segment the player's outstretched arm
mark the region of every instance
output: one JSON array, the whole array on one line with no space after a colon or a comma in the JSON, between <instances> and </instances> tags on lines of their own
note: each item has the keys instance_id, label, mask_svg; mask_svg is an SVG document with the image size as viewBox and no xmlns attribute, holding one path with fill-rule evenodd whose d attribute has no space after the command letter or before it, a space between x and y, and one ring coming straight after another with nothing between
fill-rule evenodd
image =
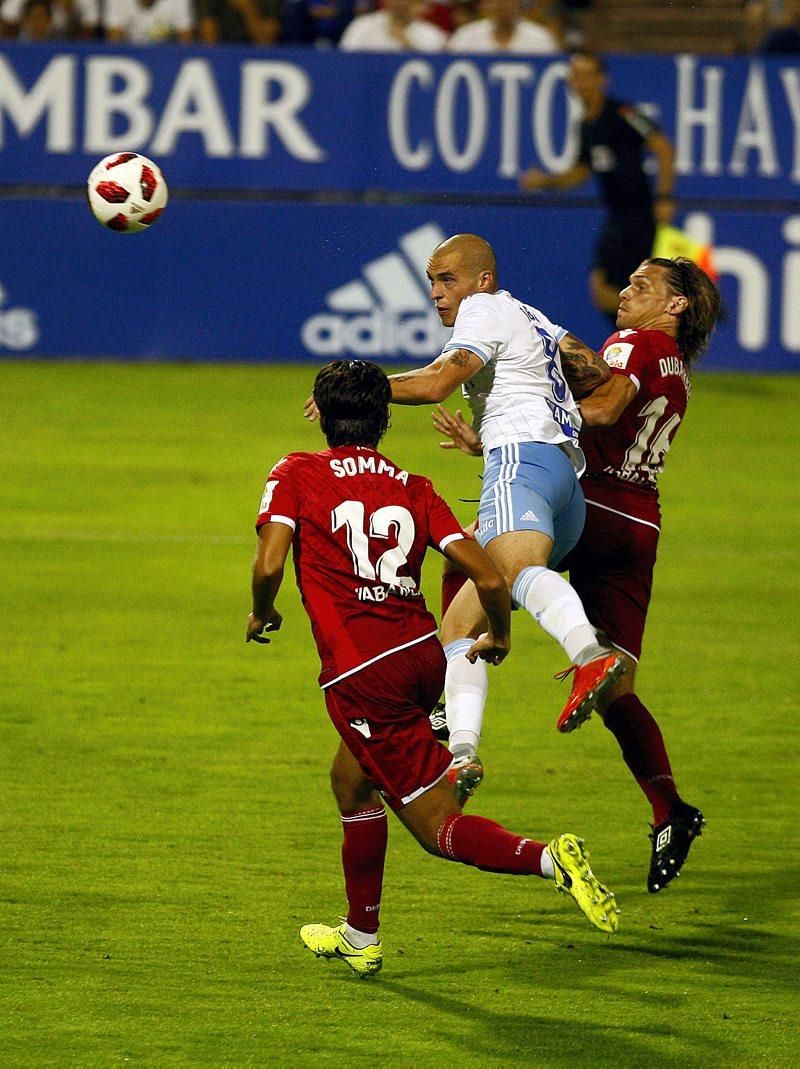
<instances>
[{"instance_id":1,"label":"player's outstretched arm","mask_svg":"<svg viewBox=\"0 0 800 1069\"><path fill-rule=\"evenodd\" d=\"M478 638L466 655L473 664L478 657L496 666L504 660L510 649L510 623L511 601L505 581L486 552L474 540L460 539L448 544L444 552L449 559L459 566L474 584L479 600L488 620L488 632Z\"/></svg>"},{"instance_id":2,"label":"player's outstretched arm","mask_svg":"<svg viewBox=\"0 0 800 1069\"><path fill-rule=\"evenodd\" d=\"M265 524L260 528L258 548L252 571L252 589L253 607L247 623L246 642L254 641L267 645L270 641L263 632L280 630L282 619L274 604L283 579L284 567L292 541L293 531L287 524L273 521Z\"/></svg>"},{"instance_id":3,"label":"player's outstretched arm","mask_svg":"<svg viewBox=\"0 0 800 1069\"><path fill-rule=\"evenodd\" d=\"M612 377L612 372L605 360L596 352L571 333L567 333L559 343L562 369L573 396L577 399L582 398Z\"/></svg>"},{"instance_id":4,"label":"player's outstretched arm","mask_svg":"<svg viewBox=\"0 0 800 1069\"><path fill-rule=\"evenodd\" d=\"M483 363L476 354L464 349L457 349L445 353L426 366L409 372L390 375L389 379L392 389L392 403L414 405L439 403L447 399L453 391L481 370Z\"/></svg>"}]
</instances>

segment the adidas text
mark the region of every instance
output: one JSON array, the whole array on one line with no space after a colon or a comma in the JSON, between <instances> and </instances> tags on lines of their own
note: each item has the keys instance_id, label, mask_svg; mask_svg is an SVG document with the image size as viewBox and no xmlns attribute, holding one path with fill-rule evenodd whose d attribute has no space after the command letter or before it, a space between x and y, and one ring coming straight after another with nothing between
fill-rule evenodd
<instances>
[{"instance_id":1,"label":"adidas text","mask_svg":"<svg viewBox=\"0 0 800 1069\"><path fill-rule=\"evenodd\" d=\"M311 352L324 358L348 355L359 357L406 357L429 360L440 352L447 335L431 305L429 287L426 276L427 260L433 250L446 236L437 223L429 222L400 235L395 248L363 264L360 277L336 287L325 295L327 311L311 316L301 327L302 345Z\"/></svg>"},{"instance_id":2,"label":"adidas text","mask_svg":"<svg viewBox=\"0 0 800 1069\"><path fill-rule=\"evenodd\" d=\"M441 328L437 315L417 314L401 316L376 312L371 314L350 317L340 314L319 314L310 318L303 326L301 338L305 347L321 357L336 357L346 353L361 357L384 355L389 356L408 356L422 359L436 354L441 347Z\"/></svg>"}]
</instances>

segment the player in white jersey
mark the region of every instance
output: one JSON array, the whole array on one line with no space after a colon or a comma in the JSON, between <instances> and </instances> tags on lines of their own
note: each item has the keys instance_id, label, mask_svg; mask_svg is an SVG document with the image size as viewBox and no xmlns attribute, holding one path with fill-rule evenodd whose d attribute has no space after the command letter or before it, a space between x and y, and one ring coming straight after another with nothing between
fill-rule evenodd
<instances>
[{"instance_id":1,"label":"player in white jersey","mask_svg":"<svg viewBox=\"0 0 800 1069\"><path fill-rule=\"evenodd\" d=\"M423 368L390 377L393 403L428 404L441 402L460 386L471 407L474 428L484 445L485 463L476 536L505 577L515 603L529 612L545 631L558 641L569 657L575 674L571 696L558 722L562 730L573 728L587 718L606 689L624 670L622 659L599 640L574 589L553 569L579 538L585 511L577 479L585 463L577 442L580 418L569 378L579 398L611 374L596 353L538 311L498 288L496 260L491 246L481 237L465 234L449 238L435 249L427 266L432 298L444 326L453 327L453 335L438 358ZM443 620L442 639L448 659L445 696L453 757L479 781L480 769L474 762L487 686L485 669L471 664L464 655L481 628L479 604L469 584L460 591Z\"/></svg>"},{"instance_id":2,"label":"player in white jersey","mask_svg":"<svg viewBox=\"0 0 800 1069\"><path fill-rule=\"evenodd\" d=\"M455 317L453 335L443 349L443 357L462 349L475 355L480 361L479 370L463 383L462 390L470 405L475 429L480 427L486 455L497 447L527 441L544 442L562 446L579 476L585 466L577 441L580 420L577 405L562 373L558 345L568 332L554 324L540 311L517 300L504 290L469 294L462 299Z\"/></svg>"}]
</instances>

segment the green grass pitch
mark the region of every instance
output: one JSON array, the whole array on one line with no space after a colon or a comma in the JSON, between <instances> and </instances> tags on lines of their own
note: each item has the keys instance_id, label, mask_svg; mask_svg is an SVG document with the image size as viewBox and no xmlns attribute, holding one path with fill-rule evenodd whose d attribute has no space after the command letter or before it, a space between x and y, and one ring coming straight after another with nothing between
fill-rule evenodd
<instances>
[{"instance_id":1,"label":"green grass pitch","mask_svg":"<svg viewBox=\"0 0 800 1069\"><path fill-rule=\"evenodd\" d=\"M340 826L326 777L336 739L316 687L317 659L295 589L288 580L279 604L286 623L269 648L243 644L255 513L265 474L280 454L321 445L320 431L300 418L314 368L50 364L2 363L2 690L0 760L3 787L0 904L0 1065L7 1066L684 1066L797 1065L800 1055L798 1030L797 703L799 377L700 375L662 485L665 523L639 689L663 726L680 788L709 818L680 880L657 897L646 894L648 810L597 718L566 738L553 729L564 694L551 675L565 664L558 648L526 619L515 619L515 648L507 664L493 671L483 752L488 776L472 808L536 838L571 830L585 836L597 872L616 892L623 912L617 937L603 937L544 881L485 874L426 856L393 819L383 907L385 962L381 977L362 983L341 964L317 961L299 944L298 927L307 921L333 922L344 906L339 867ZM383 449L405 467L429 474L466 523L478 489L477 464L438 449L426 409L397 409ZM424 582L438 613L438 556L430 554Z\"/></svg>"}]
</instances>

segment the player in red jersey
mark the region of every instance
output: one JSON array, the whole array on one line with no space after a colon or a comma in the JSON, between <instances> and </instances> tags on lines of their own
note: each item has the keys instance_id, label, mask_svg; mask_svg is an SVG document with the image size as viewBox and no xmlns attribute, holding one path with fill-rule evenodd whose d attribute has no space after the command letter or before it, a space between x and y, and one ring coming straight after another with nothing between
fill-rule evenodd
<instances>
[{"instance_id":1,"label":"player in red jersey","mask_svg":"<svg viewBox=\"0 0 800 1069\"><path fill-rule=\"evenodd\" d=\"M303 942L318 956L343 958L361 977L379 972L383 957L377 931L387 835L384 799L427 852L489 871L552 877L558 890L571 895L591 922L605 932L618 927L614 896L594 878L580 840L567 833L547 844L514 834L489 819L463 814L446 776L452 757L433 735L427 718L443 686L446 659L418 585L425 548L433 545L464 570L474 583L489 624L466 655L499 665L509 650L510 599L502 576L477 543L464 537L461 525L427 479L407 472L376 450L388 425L391 388L387 377L376 365L361 361L337 361L323 368L315 380L314 397L328 450L286 456L270 472L258 516L259 547L253 570L253 609L247 624L247 641L270 642L265 632L277 631L283 621L275 606L289 549L293 547L296 577L322 662L320 681L329 715L342 739L330 774L344 829L342 856L349 913L343 926L307 925L300 931Z\"/></svg>"},{"instance_id":2,"label":"player in red jersey","mask_svg":"<svg viewBox=\"0 0 800 1069\"><path fill-rule=\"evenodd\" d=\"M700 811L684 802L678 794L660 728L634 691L635 670L640 655L660 529L660 512L657 479L688 404L691 366L703 354L719 313L720 294L711 279L689 259L647 259L633 274L621 295L617 321L619 329L600 350L614 375L579 402L583 423L580 441L588 462L581 482L587 506L585 527L578 543L562 563L592 622L625 657L626 670L598 702L598 711L619 744L623 757L653 809L653 830L648 889L655 894L679 874L693 840L705 824ZM433 422L466 452L480 448L464 421L440 411Z\"/></svg>"}]
</instances>

